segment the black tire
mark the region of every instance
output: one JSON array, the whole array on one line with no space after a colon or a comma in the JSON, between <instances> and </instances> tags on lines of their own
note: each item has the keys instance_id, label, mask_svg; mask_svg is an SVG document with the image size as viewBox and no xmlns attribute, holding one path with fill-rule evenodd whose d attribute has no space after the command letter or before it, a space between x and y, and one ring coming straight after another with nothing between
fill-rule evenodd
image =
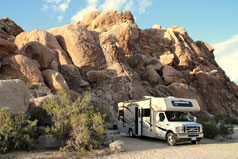
<instances>
[{"instance_id":1,"label":"black tire","mask_svg":"<svg viewBox=\"0 0 238 159\"><path fill-rule=\"evenodd\" d=\"M197 144L199 142L195 140L191 140L192 145L193 144Z\"/></svg>"},{"instance_id":2,"label":"black tire","mask_svg":"<svg viewBox=\"0 0 238 159\"><path fill-rule=\"evenodd\" d=\"M200 139L196 139L198 140L191 140L191 143L194 144L200 144L198 143L202 140Z\"/></svg>"},{"instance_id":3,"label":"black tire","mask_svg":"<svg viewBox=\"0 0 238 159\"><path fill-rule=\"evenodd\" d=\"M128 131L129 135L129 137L132 137L130 138L134 137L133 130L131 129L129 129L129 133Z\"/></svg>"},{"instance_id":4,"label":"black tire","mask_svg":"<svg viewBox=\"0 0 238 159\"><path fill-rule=\"evenodd\" d=\"M170 146L175 146L176 145L176 141L175 134L171 132L172 133L168 133L167 136L167 141Z\"/></svg>"}]
</instances>

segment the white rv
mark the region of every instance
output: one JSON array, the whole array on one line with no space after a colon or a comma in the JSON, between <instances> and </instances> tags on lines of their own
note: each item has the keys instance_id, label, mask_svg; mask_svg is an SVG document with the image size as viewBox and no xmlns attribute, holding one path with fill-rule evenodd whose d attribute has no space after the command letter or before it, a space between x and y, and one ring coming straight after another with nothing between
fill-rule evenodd
<instances>
[{"instance_id":1,"label":"white rv","mask_svg":"<svg viewBox=\"0 0 238 159\"><path fill-rule=\"evenodd\" d=\"M187 113L200 111L200 107L195 99L176 98L172 97L165 98L146 96L141 100L135 100L124 102L118 103L119 114L118 119L118 127L121 132L128 133L130 137L137 136L145 136L158 138L167 140L167 141L170 146L174 146L177 142L186 140L190 140L194 144L198 143L203 137L203 132L202 125L195 122L190 119Z\"/></svg>"}]
</instances>

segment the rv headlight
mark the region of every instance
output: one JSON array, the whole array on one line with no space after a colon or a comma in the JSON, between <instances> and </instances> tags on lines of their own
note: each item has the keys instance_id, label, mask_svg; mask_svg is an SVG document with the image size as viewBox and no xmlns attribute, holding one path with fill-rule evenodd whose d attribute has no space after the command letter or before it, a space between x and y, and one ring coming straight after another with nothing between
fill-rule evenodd
<instances>
[{"instance_id":1,"label":"rv headlight","mask_svg":"<svg viewBox=\"0 0 238 159\"><path fill-rule=\"evenodd\" d=\"M203 128L201 124L200 128L200 132L203 132Z\"/></svg>"},{"instance_id":2,"label":"rv headlight","mask_svg":"<svg viewBox=\"0 0 238 159\"><path fill-rule=\"evenodd\" d=\"M180 126L175 128L176 133L183 133L184 131L184 127Z\"/></svg>"}]
</instances>

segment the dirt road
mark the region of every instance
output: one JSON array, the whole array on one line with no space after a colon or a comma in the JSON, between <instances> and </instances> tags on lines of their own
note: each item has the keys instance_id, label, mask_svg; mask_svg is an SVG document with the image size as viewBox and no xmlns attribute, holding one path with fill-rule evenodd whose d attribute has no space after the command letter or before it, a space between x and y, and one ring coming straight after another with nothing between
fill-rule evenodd
<instances>
[{"instance_id":1,"label":"dirt road","mask_svg":"<svg viewBox=\"0 0 238 159\"><path fill-rule=\"evenodd\" d=\"M201 144L193 145L190 143L182 144L172 147L168 146L168 145L165 141L148 138L130 138L126 136L116 136L116 138L125 141L126 145L126 152L113 154L112 155L101 157L104 159L189 159L238 159L238 126L235 126L235 133L232 140L218 141L208 139L204 139L199 143Z\"/></svg>"}]
</instances>

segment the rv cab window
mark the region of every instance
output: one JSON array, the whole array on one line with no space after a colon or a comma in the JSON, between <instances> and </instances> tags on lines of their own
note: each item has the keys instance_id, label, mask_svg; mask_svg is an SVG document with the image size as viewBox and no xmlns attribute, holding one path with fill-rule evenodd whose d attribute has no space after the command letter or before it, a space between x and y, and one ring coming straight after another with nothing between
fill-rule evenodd
<instances>
[{"instance_id":1,"label":"rv cab window","mask_svg":"<svg viewBox=\"0 0 238 159\"><path fill-rule=\"evenodd\" d=\"M159 121L164 121L165 117L166 116L162 113L159 113Z\"/></svg>"}]
</instances>

